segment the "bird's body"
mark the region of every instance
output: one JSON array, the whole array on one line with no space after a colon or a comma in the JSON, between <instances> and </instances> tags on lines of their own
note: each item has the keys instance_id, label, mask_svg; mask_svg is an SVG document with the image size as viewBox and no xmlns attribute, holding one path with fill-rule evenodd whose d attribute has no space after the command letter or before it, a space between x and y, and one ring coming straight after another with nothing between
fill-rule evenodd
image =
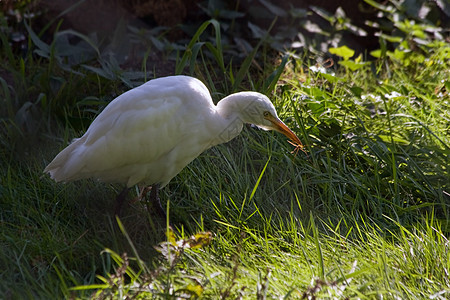
<instances>
[{"instance_id":1,"label":"bird's body","mask_svg":"<svg viewBox=\"0 0 450 300\"><path fill-rule=\"evenodd\" d=\"M123 94L112 101L96 118L82 137L75 140L55 157L53 161L43 170L55 180L65 182L85 178L96 178L102 181L123 183L130 187L139 183L147 185L159 184L163 187L188 164L205 150L213 146L230 140L239 134L244 123L252 123L265 129L274 129L283 133L296 143L301 143L296 135L279 120L274 107L266 96L255 92L241 92L225 97L215 106L208 90L202 82L194 78L186 76L172 76L152 80Z\"/></svg>"}]
</instances>

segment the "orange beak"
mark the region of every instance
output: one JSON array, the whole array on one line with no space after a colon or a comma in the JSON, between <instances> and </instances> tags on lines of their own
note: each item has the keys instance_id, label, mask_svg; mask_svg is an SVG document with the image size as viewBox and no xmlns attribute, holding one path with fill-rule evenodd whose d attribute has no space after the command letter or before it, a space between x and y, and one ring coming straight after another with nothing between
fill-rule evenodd
<instances>
[{"instance_id":1,"label":"orange beak","mask_svg":"<svg viewBox=\"0 0 450 300\"><path fill-rule=\"evenodd\" d=\"M296 150L300 149L300 150L304 151L303 149L304 147L302 143L295 133L288 127L279 119L271 115L265 118L270 121L273 125L273 129L283 134L287 137L288 137L290 141L289 141L292 145L296 146Z\"/></svg>"}]
</instances>

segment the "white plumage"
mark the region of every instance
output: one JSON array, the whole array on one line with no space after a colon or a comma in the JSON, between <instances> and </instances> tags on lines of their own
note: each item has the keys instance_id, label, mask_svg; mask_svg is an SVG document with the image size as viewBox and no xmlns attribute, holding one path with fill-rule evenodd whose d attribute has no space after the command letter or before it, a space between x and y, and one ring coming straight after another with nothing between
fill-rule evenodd
<instances>
[{"instance_id":1,"label":"white plumage","mask_svg":"<svg viewBox=\"0 0 450 300\"><path fill-rule=\"evenodd\" d=\"M152 80L121 95L112 101L96 118L82 137L75 140L57 155L44 171L56 181L66 182L83 178L96 178L102 181L123 183L130 187L139 183L148 185L159 184L163 187L190 162L205 150L215 145L229 141L240 133L244 123L250 123L268 130L272 129L283 133L297 145L302 145L296 135L278 119L274 106L266 96L255 92L241 92L226 97L214 105L209 92L205 85L197 79L186 76L171 76Z\"/></svg>"}]
</instances>

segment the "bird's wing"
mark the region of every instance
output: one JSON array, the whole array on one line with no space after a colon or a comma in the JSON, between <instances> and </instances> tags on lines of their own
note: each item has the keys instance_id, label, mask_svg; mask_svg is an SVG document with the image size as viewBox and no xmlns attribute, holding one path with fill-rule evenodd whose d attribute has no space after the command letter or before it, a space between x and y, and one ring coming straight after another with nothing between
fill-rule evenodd
<instances>
[{"instance_id":1,"label":"bird's wing","mask_svg":"<svg viewBox=\"0 0 450 300\"><path fill-rule=\"evenodd\" d=\"M141 165L156 161L175 148L181 139L185 139L192 129L198 127L196 123L201 122L198 117L203 109L208 109L207 105L203 108L189 104L189 98L203 95L196 95L195 91L183 89L182 93L173 93L174 88L166 90L143 85L123 94L111 102L105 109L93 122L85 134L81 138L76 140L60 153L45 170L57 181L68 181L90 177L106 178L111 181L128 182L130 176L143 176L131 173L145 172L141 170L133 170L125 168L126 166ZM127 170L128 174L114 174L120 170Z\"/></svg>"}]
</instances>

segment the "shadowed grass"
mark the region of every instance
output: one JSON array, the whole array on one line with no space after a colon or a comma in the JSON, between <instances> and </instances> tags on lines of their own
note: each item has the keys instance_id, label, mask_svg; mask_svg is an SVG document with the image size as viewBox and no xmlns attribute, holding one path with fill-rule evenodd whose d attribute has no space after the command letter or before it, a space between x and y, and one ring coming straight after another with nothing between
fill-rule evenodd
<instances>
[{"instance_id":1,"label":"shadowed grass","mask_svg":"<svg viewBox=\"0 0 450 300\"><path fill-rule=\"evenodd\" d=\"M166 239L164 225L147 213L142 203L133 203L122 219L123 228L119 228L112 214L112 202L121 187L88 180L58 185L42 174L43 168L62 147L85 130L90 120L114 95L104 90L121 90L117 82L86 73L84 77L57 69L57 75L70 80L59 81L57 94L51 88L55 66L29 56L26 65L35 73L13 71L24 64L12 57L8 70L20 79L16 85L1 80L6 111L1 113L0 221L2 228L0 239L0 261L2 265L0 291L2 298L75 298L133 296L163 298L198 296L215 299L255 298L377 298L444 299L449 296L449 181L449 69L446 50L430 53L430 60L437 63L409 65L408 71L397 61L382 61L375 75L368 65L354 72L314 72L305 62L281 60L281 66L267 73L254 71L248 58L237 76L231 67L224 65L219 49L215 49L212 61L205 55L201 66L187 56L184 62L191 61L191 70L202 70L216 101L231 88L240 88L237 78L253 89L262 91L275 86L271 96L280 116L304 141L308 153L291 154L292 147L282 135L246 126L241 136L226 144L209 149L181 172L161 193L162 201L170 204L170 221L178 226L180 244L162 244L159 254L153 247ZM191 234L200 231L211 231L213 238L209 246L186 247L184 243ZM45 82L38 95L34 80ZM220 77L208 67L220 65ZM199 43L194 58L203 54ZM208 51L221 46L208 43ZM32 121L28 127L17 119ZM213 87L218 77L222 82Z\"/></svg>"}]
</instances>

